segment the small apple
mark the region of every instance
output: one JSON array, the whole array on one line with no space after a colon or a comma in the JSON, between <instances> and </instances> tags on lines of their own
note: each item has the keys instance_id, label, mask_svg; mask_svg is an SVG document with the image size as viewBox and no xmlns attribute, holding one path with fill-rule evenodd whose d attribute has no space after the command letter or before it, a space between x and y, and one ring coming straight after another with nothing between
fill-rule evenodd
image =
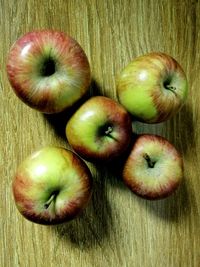
<instances>
[{"instance_id":1,"label":"small apple","mask_svg":"<svg viewBox=\"0 0 200 267\"><path fill-rule=\"evenodd\" d=\"M182 68L177 62L177 61L170 56L166 54L158 52L154 52L137 58L127 65L119 76L117 83L117 93L119 101L136 119L148 123L158 123L166 120L170 118L178 112L186 100L188 89L188 85L185 73Z\"/></svg>"},{"instance_id":2,"label":"small apple","mask_svg":"<svg viewBox=\"0 0 200 267\"><path fill-rule=\"evenodd\" d=\"M122 153L127 149L131 139L132 129L131 120L130 116L126 110L120 105L115 101L109 98L101 96L97 96L91 98L82 105L75 113L70 119L66 127L66 135L69 143L76 152L85 159L93 161L94 160L110 160L118 156Z\"/></svg>"},{"instance_id":3,"label":"small apple","mask_svg":"<svg viewBox=\"0 0 200 267\"><path fill-rule=\"evenodd\" d=\"M174 192L178 187L183 177L183 164L182 157L172 144L170 143L164 138L160 136L147 134L143 134L138 136L135 141L131 151L125 163L123 171L123 179L125 183L133 192L142 197L148 199L160 199L166 197Z\"/></svg>"},{"instance_id":4,"label":"small apple","mask_svg":"<svg viewBox=\"0 0 200 267\"><path fill-rule=\"evenodd\" d=\"M58 113L71 106L83 96L86 92L88 90L91 78L90 75L90 67L86 56L83 50L75 40L69 36L61 32L50 30L41 30L27 33L16 41L9 52L7 64L7 70L8 78L17 96L24 102L31 107L45 113Z\"/></svg>"},{"instance_id":5,"label":"small apple","mask_svg":"<svg viewBox=\"0 0 200 267\"><path fill-rule=\"evenodd\" d=\"M63 148L48 146L50 147L45 147L29 156L18 168L14 179L12 185L15 202L18 209L24 217L33 222L46 225L51 224L56 224L65 222L75 218L87 204L91 196L92 190L92 180L90 171L84 162L72 152Z\"/></svg>"}]
</instances>

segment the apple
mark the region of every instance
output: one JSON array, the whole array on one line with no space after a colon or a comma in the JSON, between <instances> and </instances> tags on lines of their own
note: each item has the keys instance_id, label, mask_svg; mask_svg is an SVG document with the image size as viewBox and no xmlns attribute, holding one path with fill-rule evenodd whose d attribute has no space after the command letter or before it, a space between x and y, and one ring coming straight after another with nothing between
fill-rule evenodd
<instances>
[{"instance_id":1,"label":"apple","mask_svg":"<svg viewBox=\"0 0 200 267\"><path fill-rule=\"evenodd\" d=\"M7 65L7 72L10 83L18 97L29 106L36 109L41 112L46 113L58 113L71 106L81 98L87 91L91 80L89 62L83 50L75 40L62 32L50 30L42 30L27 33L16 41L11 48L8 56Z\"/></svg>"},{"instance_id":2,"label":"apple","mask_svg":"<svg viewBox=\"0 0 200 267\"><path fill-rule=\"evenodd\" d=\"M166 54L158 52L153 52L148 54L138 57L126 66L119 76L117 82L117 93L119 101L137 120L149 123L158 123L167 120L177 113L183 105L186 99L188 92L188 85L185 73L182 68L174 58Z\"/></svg>"},{"instance_id":3,"label":"apple","mask_svg":"<svg viewBox=\"0 0 200 267\"><path fill-rule=\"evenodd\" d=\"M132 127L130 115L128 113L124 108L115 101L107 97L101 96L96 96L91 98L82 105L73 115L68 122L66 128L66 135L69 143L74 150L82 157L88 160L92 161L99 160L111 160L115 158L125 151L128 147L131 139L132 131Z\"/></svg>"},{"instance_id":4,"label":"apple","mask_svg":"<svg viewBox=\"0 0 200 267\"><path fill-rule=\"evenodd\" d=\"M148 134L138 135L134 143L130 153L125 163L123 170L123 179L126 185L136 194L144 198L153 200L158 199L164 198L168 196L174 192L178 187L183 177L183 161L181 155L171 143L161 136Z\"/></svg>"},{"instance_id":5,"label":"apple","mask_svg":"<svg viewBox=\"0 0 200 267\"><path fill-rule=\"evenodd\" d=\"M57 147L49 146L41 149L35 152L24 160L17 169L16 174L13 180L12 185L14 198L17 208L24 217L33 222L46 225L51 224L59 224L74 219L83 209L87 204L90 199L92 192L92 179L90 171L84 162L76 155L72 152L63 148Z\"/></svg>"}]
</instances>

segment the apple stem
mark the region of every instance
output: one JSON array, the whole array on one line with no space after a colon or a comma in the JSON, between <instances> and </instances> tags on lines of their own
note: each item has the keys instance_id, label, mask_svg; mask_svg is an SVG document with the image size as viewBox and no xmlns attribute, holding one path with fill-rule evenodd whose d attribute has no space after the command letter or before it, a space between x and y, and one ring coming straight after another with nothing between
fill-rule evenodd
<instances>
[{"instance_id":1,"label":"apple stem","mask_svg":"<svg viewBox=\"0 0 200 267\"><path fill-rule=\"evenodd\" d=\"M112 131L113 130L111 126L109 126L105 132L106 135L109 135Z\"/></svg>"},{"instance_id":2,"label":"apple stem","mask_svg":"<svg viewBox=\"0 0 200 267\"><path fill-rule=\"evenodd\" d=\"M58 194L54 192L47 201L44 205L44 206L47 210L48 208L57 195Z\"/></svg>"},{"instance_id":3,"label":"apple stem","mask_svg":"<svg viewBox=\"0 0 200 267\"><path fill-rule=\"evenodd\" d=\"M146 153L144 156L145 160L147 161L148 165L149 168L153 168L156 162L151 160L150 156Z\"/></svg>"}]
</instances>

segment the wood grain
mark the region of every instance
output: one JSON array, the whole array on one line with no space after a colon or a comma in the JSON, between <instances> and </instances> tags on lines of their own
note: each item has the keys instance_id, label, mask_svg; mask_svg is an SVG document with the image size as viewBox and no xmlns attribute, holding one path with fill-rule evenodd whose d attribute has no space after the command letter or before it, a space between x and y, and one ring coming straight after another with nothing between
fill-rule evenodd
<instances>
[{"instance_id":1,"label":"wood grain","mask_svg":"<svg viewBox=\"0 0 200 267\"><path fill-rule=\"evenodd\" d=\"M158 267L162 266L173 267L200 267L200 165L200 91L199 87L200 81L200 1L196 0L96 0L51 0L47 1L33 0L0 0L0 116L0 169L1 173L0 186L0 266L5 267L57 267L99 267L103 266L124 267ZM169 121L158 125L148 125L136 122L132 124L136 132L147 132L160 134L168 138L180 151L184 156L185 176L183 184L176 194L167 199L153 202L143 200L133 195L123 184L117 169L105 165L100 167L89 164L93 174L95 183L93 198L85 212L76 220L60 226L48 227L33 224L23 219L15 207L11 190L11 182L15 171L19 163L34 150L49 144L67 147L64 131L67 116L45 116L24 105L13 93L7 79L5 69L7 54L12 43L26 31L49 28L61 30L71 35L81 44L89 58L92 70L93 82L91 88L91 95L101 94L116 99L115 78L123 67L136 56L152 51L163 51L175 57L185 69L189 81L190 89L188 101L179 114Z\"/></svg>"}]
</instances>

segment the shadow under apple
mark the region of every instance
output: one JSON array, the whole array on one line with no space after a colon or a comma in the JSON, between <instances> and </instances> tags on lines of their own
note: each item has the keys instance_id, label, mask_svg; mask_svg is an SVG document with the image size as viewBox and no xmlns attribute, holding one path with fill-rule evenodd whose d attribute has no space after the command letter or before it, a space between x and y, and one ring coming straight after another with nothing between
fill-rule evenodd
<instances>
[{"instance_id":1,"label":"shadow under apple","mask_svg":"<svg viewBox=\"0 0 200 267\"><path fill-rule=\"evenodd\" d=\"M192 112L190 104L186 104L177 115L174 119L174 120L170 122L171 133L174 137L177 147L183 154L186 157L191 153L196 146L196 133L195 128L196 128L194 123L198 123L194 117L196 115Z\"/></svg>"},{"instance_id":2,"label":"shadow under apple","mask_svg":"<svg viewBox=\"0 0 200 267\"><path fill-rule=\"evenodd\" d=\"M122 171L123 167L126 158L124 154L123 156L112 161L108 162L98 162L94 163L95 166L99 171L101 173L102 177L106 177L107 186L108 185L118 188L122 190L126 190L126 187L123 181L122 176Z\"/></svg>"},{"instance_id":3,"label":"shadow under apple","mask_svg":"<svg viewBox=\"0 0 200 267\"><path fill-rule=\"evenodd\" d=\"M106 188L105 180L97 171L96 174L93 174L94 180L93 193L92 198L90 202L84 211L75 219L67 223L55 226L51 228L56 234L60 238L68 243L80 249L90 249L94 247L101 246L105 239L109 239L111 230L113 226L112 214L110 205L107 199L105 188Z\"/></svg>"},{"instance_id":4,"label":"shadow under apple","mask_svg":"<svg viewBox=\"0 0 200 267\"><path fill-rule=\"evenodd\" d=\"M147 211L152 213L158 217L166 221L173 222L178 222L182 220L186 217L190 216L191 210L191 203L189 195L193 192L188 192L188 187L184 177L183 182L177 190L177 191L172 194L172 195L160 200L146 200L136 195L133 199L138 201L140 205L144 205L147 210Z\"/></svg>"}]
</instances>

